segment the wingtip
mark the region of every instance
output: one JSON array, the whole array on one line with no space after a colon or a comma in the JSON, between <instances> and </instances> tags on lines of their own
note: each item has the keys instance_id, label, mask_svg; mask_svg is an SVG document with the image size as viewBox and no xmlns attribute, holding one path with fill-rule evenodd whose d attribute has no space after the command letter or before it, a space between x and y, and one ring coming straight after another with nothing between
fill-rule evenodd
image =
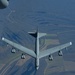
<instances>
[{"instance_id":1,"label":"wingtip","mask_svg":"<svg viewBox=\"0 0 75 75\"><path fill-rule=\"evenodd\" d=\"M72 42L70 42L70 45L72 45Z\"/></svg>"},{"instance_id":2,"label":"wingtip","mask_svg":"<svg viewBox=\"0 0 75 75\"><path fill-rule=\"evenodd\" d=\"M4 37L2 37L2 40L4 40Z\"/></svg>"}]
</instances>

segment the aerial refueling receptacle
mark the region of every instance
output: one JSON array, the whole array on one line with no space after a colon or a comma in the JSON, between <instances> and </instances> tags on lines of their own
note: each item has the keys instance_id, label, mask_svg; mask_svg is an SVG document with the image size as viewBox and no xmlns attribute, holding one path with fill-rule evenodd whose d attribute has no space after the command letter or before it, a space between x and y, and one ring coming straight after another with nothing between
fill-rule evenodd
<instances>
[{"instance_id":1,"label":"aerial refueling receptacle","mask_svg":"<svg viewBox=\"0 0 75 75\"><path fill-rule=\"evenodd\" d=\"M9 0L0 0L0 9L2 9L6 8L9 4Z\"/></svg>"}]
</instances>

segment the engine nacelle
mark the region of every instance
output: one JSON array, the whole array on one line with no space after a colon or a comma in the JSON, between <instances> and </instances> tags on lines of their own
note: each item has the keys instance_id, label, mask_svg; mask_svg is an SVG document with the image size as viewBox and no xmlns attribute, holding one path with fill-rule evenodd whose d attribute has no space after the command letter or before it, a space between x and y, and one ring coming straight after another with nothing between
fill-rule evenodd
<instances>
[{"instance_id":1,"label":"engine nacelle","mask_svg":"<svg viewBox=\"0 0 75 75\"><path fill-rule=\"evenodd\" d=\"M63 55L62 51L58 51L58 55L61 56Z\"/></svg>"},{"instance_id":2,"label":"engine nacelle","mask_svg":"<svg viewBox=\"0 0 75 75\"><path fill-rule=\"evenodd\" d=\"M50 54L48 58L51 62L53 60L53 56L51 55Z\"/></svg>"},{"instance_id":3,"label":"engine nacelle","mask_svg":"<svg viewBox=\"0 0 75 75\"><path fill-rule=\"evenodd\" d=\"M6 8L9 4L9 0L0 0L0 9L2 9Z\"/></svg>"},{"instance_id":4,"label":"engine nacelle","mask_svg":"<svg viewBox=\"0 0 75 75\"><path fill-rule=\"evenodd\" d=\"M21 58L21 59L25 59L25 54L22 53Z\"/></svg>"},{"instance_id":5,"label":"engine nacelle","mask_svg":"<svg viewBox=\"0 0 75 75\"><path fill-rule=\"evenodd\" d=\"M14 49L12 49L11 52L14 53L17 51Z\"/></svg>"}]
</instances>

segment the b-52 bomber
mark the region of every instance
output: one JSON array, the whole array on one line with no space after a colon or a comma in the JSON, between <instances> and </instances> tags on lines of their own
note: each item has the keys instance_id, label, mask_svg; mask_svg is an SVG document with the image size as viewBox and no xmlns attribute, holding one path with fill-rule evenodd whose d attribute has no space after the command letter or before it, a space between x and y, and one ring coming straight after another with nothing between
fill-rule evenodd
<instances>
[{"instance_id":1,"label":"b-52 bomber","mask_svg":"<svg viewBox=\"0 0 75 75\"><path fill-rule=\"evenodd\" d=\"M47 34L45 33L39 33L38 31L36 32L30 32L29 34L33 36L34 38L35 36L35 52L23 46L8 39L4 37L2 37L2 40L7 43L11 45L11 46L15 48L12 49L12 53L15 53L15 49L18 49L33 57L34 57L36 61L35 62L36 66L35 64L37 71L39 68L39 59L40 59L46 56L49 56L49 60L52 60L53 59L52 54L58 51L58 55L61 56L63 55L62 50L63 49L68 47L72 45L72 42L69 42L65 44L54 47L46 50L42 51L39 50L39 39ZM0 9L2 9L6 8L9 4L9 0L0 0ZM21 57L22 58L23 58L24 60L25 56L23 53Z\"/></svg>"},{"instance_id":2,"label":"b-52 bomber","mask_svg":"<svg viewBox=\"0 0 75 75\"><path fill-rule=\"evenodd\" d=\"M44 33L39 33L38 31L36 32L29 32L29 34L33 36L34 38L35 36L35 51L29 49L25 47L20 44L14 42L4 37L2 37L2 40L13 47L14 49L12 49L12 52L15 53L15 49L17 49L22 51L31 56L35 58L35 64L37 71L39 68L39 60L44 57L49 56L49 60L53 60L52 54L56 52L58 52L58 55L61 56L63 55L62 51L63 49L68 47L72 45L72 42L69 42L65 44L54 47L46 50L40 51L39 48L39 39L44 36L48 34ZM23 53L21 57L22 58L23 58L24 60L25 56Z\"/></svg>"}]
</instances>

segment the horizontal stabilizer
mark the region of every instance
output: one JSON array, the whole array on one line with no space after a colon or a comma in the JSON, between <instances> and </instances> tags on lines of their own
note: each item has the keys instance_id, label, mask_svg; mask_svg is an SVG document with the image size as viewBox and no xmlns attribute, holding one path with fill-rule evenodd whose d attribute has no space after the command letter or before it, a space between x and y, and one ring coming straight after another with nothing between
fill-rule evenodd
<instances>
[{"instance_id":1,"label":"horizontal stabilizer","mask_svg":"<svg viewBox=\"0 0 75 75\"><path fill-rule=\"evenodd\" d=\"M36 32L28 32L30 35L36 38L37 37L41 38L42 37L48 34L44 33L42 33Z\"/></svg>"},{"instance_id":2,"label":"horizontal stabilizer","mask_svg":"<svg viewBox=\"0 0 75 75\"><path fill-rule=\"evenodd\" d=\"M40 52L39 57L40 58L50 55L58 51L70 46L71 44L72 46L72 42L71 42L58 46L45 50Z\"/></svg>"},{"instance_id":3,"label":"horizontal stabilizer","mask_svg":"<svg viewBox=\"0 0 75 75\"><path fill-rule=\"evenodd\" d=\"M7 43L16 48L26 53L31 56L36 58L36 56L35 52L21 45L11 41L3 37L2 40Z\"/></svg>"},{"instance_id":4,"label":"horizontal stabilizer","mask_svg":"<svg viewBox=\"0 0 75 75\"><path fill-rule=\"evenodd\" d=\"M28 32L31 36L36 37L37 37L37 33L35 32Z\"/></svg>"},{"instance_id":5,"label":"horizontal stabilizer","mask_svg":"<svg viewBox=\"0 0 75 75\"><path fill-rule=\"evenodd\" d=\"M39 33L39 38L43 37L44 36L48 34L44 33Z\"/></svg>"}]
</instances>

